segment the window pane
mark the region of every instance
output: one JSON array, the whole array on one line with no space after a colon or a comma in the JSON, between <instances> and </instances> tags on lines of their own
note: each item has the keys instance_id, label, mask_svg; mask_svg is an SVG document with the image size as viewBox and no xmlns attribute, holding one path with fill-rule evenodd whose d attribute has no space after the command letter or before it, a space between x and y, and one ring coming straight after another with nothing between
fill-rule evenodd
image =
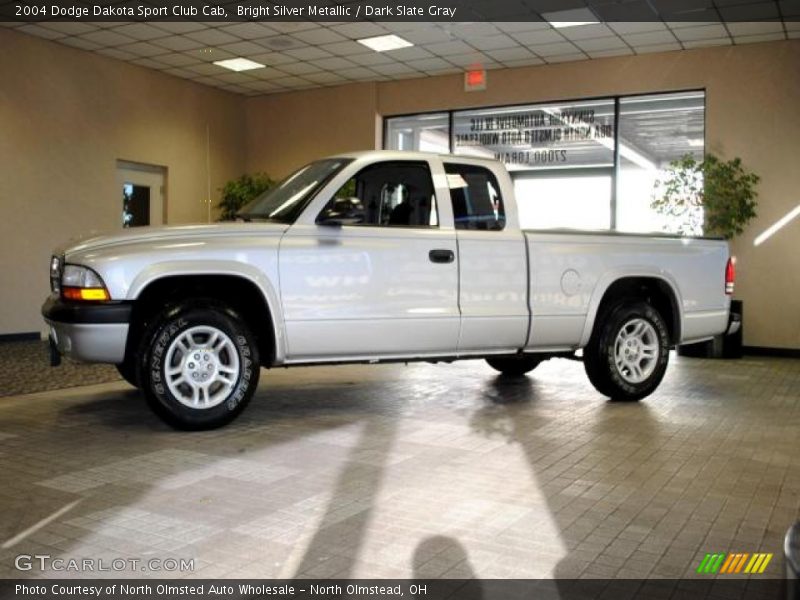
<instances>
[{"instance_id":1,"label":"window pane","mask_svg":"<svg viewBox=\"0 0 800 600\"><path fill-rule=\"evenodd\" d=\"M505 213L499 186L494 175L490 170L478 166L450 163L445 163L444 167L447 175L454 215L455 229L488 230L502 230L505 225Z\"/></svg>"},{"instance_id":2,"label":"window pane","mask_svg":"<svg viewBox=\"0 0 800 600\"><path fill-rule=\"evenodd\" d=\"M578 229L608 229L610 225L610 199L612 180L611 174L603 174L595 176L572 176L566 171L557 176L540 176L520 177L515 180L515 190L521 227L527 229L573 228Z\"/></svg>"},{"instance_id":3,"label":"window pane","mask_svg":"<svg viewBox=\"0 0 800 600\"><path fill-rule=\"evenodd\" d=\"M432 181L427 163L411 162L391 162L372 165L365 168L347 182L334 196L322 212L328 218L346 218L354 224L380 226L404 226L425 227L438 225L438 218Z\"/></svg>"},{"instance_id":4,"label":"window pane","mask_svg":"<svg viewBox=\"0 0 800 600\"><path fill-rule=\"evenodd\" d=\"M502 161L511 172L519 171L597 167L612 167L614 163L614 102L610 99L497 108L454 112L454 154L495 158Z\"/></svg>"},{"instance_id":5,"label":"window pane","mask_svg":"<svg viewBox=\"0 0 800 600\"><path fill-rule=\"evenodd\" d=\"M678 226L684 218L702 222L702 214L688 215L680 218L661 216L650 208L654 195L656 181L663 179L670 162L690 154L701 160L704 152L704 112L705 92L691 92L622 98L620 102L620 166L617 185L617 226L619 230L632 232L677 231ZM700 234L699 228L695 233Z\"/></svg>"},{"instance_id":6,"label":"window pane","mask_svg":"<svg viewBox=\"0 0 800 600\"><path fill-rule=\"evenodd\" d=\"M387 136L385 147L392 150L421 151L443 153L449 153L449 119L447 113L439 113L392 118L387 119Z\"/></svg>"}]
</instances>

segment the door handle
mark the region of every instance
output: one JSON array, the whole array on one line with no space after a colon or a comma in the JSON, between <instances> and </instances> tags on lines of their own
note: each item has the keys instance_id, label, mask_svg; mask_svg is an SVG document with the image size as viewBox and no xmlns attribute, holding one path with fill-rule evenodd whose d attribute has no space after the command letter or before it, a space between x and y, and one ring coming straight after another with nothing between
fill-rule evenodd
<instances>
[{"instance_id":1,"label":"door handle","mask_svg":"<svg viewBox=\"0 0 800 600\"><path fill-rule=\"evenodd\" d=\"M434 249L429 252L429 258L431 262L438 263L450 263L454 261L455 257L454 252L450 250L446 249Z\"/></svg>"}]
</instances>

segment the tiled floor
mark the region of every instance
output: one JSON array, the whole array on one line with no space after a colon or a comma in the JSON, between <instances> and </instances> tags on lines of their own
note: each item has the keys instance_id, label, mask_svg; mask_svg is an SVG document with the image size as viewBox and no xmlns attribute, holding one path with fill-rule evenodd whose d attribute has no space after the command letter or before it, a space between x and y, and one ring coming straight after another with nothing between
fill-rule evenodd
<instances>
[{"instance_id":1,"label":"tiled floor","mask_svg":"<svg viewBox=\"0 0 800 600\"><path fill-rule=\"evenodd\" d=\"M16 571L13 562L21 553L85 559L194 559L194 569L180 573L136 569L107 575L214 577L668 577L691 576L706 552L775 552L764 576L780 576L782 535L800 513L800 361L787 359L708 360L674 358L665 382L655 395L638 404L609 403L589 386L580 363L550 360L523 381L505 381L480 361L443 365L328 367L263 372L261 388L248 410L232 425L210 433L173 432L150 414L136 392L121 382L2 398L0 405L0 577L80 576L75 572Z\"/></svg>"}]
</instances>

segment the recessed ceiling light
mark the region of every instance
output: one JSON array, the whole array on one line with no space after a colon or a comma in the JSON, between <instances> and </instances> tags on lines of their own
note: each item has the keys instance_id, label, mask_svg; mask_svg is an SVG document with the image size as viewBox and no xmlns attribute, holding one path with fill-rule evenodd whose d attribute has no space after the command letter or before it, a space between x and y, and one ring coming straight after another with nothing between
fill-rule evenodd
<instances>
[{"instance_id":1,"label":"recessed ceiling light","mask_svg":"<svg viewBox=\"0 0 800 600\"><path fill-rule=\"evenodd\" d=\"M266 67L262 64L242 57L238 58L216 61L212 64L214 64L227 69L238 72L252 70Z\"/></svg>"},{"instance_id":2,"label":"recessed ceiling light","mask_svg":"<svg viewBox=\"0 0 800 600\"><path fill-rule=\"evenodd\" d=\"M587 8L580 8L544 13L541 16L555 28L562 28L594 24L600 23L598 22L593 12Z\"/></svg>"},{"instance_id":3,"label":"recessed ceiling light","mask_svg":"<svg viewBox=\"0 0 800 600\"><path fill-rule=\"evenodd\" d=\"M396 35L391 34L355 40L359 43L377 52L384 52L413 46L414 44Z\"/></svg>"}]
</instances>

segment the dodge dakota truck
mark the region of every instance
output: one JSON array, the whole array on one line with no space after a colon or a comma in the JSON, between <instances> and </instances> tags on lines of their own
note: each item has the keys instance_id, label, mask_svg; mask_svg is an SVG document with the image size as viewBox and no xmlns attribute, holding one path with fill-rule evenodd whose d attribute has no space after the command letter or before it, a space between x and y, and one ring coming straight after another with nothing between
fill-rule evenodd
<instances>
[{"instance_id":1,"label":"dodge dakota truck","mask_svg":"<svg viewBox=\"0 0 800 600\"><path fill-rule=\"evenodd\" d=\"M115 364L124 379L141 390L151 407L172 426L188 429L212 428L229 422L243 410L257 388L261 367L384 361L446 361L481 358L505 376L522 377L547 358L581 358L590 381L600 393L613 399L635 401L652 394L664 376L671 347L709 338L734 327L729 312L735 270L725 241L597 232L520 230L512 180L501 163L491 160L421 153L373 151L324 158L303 167L240 211L239 222L137 229L79 240L56 250L50 264L51 294L41 310L49 327L53 363L64 353L80 360Z\"/></svg>"}]
</instances>

